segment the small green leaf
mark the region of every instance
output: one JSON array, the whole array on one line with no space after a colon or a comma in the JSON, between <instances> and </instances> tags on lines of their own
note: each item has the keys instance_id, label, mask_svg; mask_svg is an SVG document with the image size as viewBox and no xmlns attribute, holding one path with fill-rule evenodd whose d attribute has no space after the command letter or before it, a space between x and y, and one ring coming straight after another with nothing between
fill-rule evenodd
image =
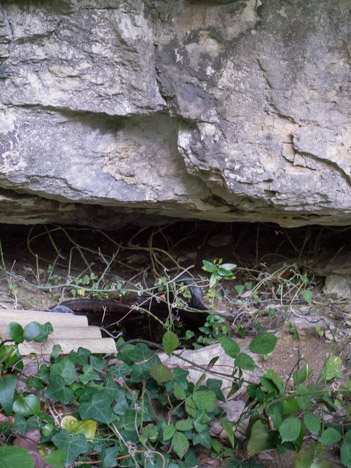
<instances>
[{"instance_id":1,"label":"small green leaf","mask_svg":"<svg viewBox=\"0 0 351 468\"><path fill-rule=\"evenodd\" d=\"M284 385L282 379L274 373L273 369L269 369L264 376L260 378L260 381L262 385L266 388L268 392L272 392L284 394Z\"/></svg>"},{"instance_id":2,"label":"small green leaf","mask_svg":"<svg viewBox=\"0 0 351 468\"><path fill-rule=\"evenodd\" d=\"M263 424L261 420L258 420L252 425L250 437L247 448L248 452L253 455L259 454L266 446L267 441L268 437L268 432L267 427Z\"/></svg>"},{"instance_id":3,"label":"small green leaf","mask_svg":"<svg viewBox=\"0 0 351 468\"><path fill-rule=\"evenodd\" d=\"M2 446L0 449L0 468L13 468L17 467L26 468L34 468L33 461L31 456L25 448L17 446Z\"/></svg>"},{"instance_id":4,"label":"small green leaf","mask_svg":"<svg viewBox=\"0 0 351 468\"><path fill-rule=\"evenodd\" d=\"M216 283L218 279L218 274L216 273L212 273L210 277L209 283L209 287L212 288Z\"/></svg>"},{"instance_id":5,"label":"small green leaf","mask_svg":"<svg viewBox=\"0 0 351 468\"><path fill-rule=\"evenodd\" d=\"M216 453L218 456L221 452L221 446L220 442L216 439L212 439L212 448Z\"/></svg>"},{"instance_id":6,"label":"small green leaf","mask_svg":"<svg viewBox=\"0 0 351 468\"><path fill-rule=\"evenodd\" d=\"M313 462L314 456L309 453L304 452L297 455L294 460L294 468L311 468Z\"/></svg>"},{"instance_id":7,"label":"small green leaf","mask_svg":"<svg viewBox=\"0 0 351 468\"><path fill-rule=\"evenodd\" d=\"M315 414L308 412L307 411L304 415L304 421L308 430L313 434L318 434L321 428L321 422L319 418Z\"/></svg>"},{"instance_id":8,"label":"small green leaf","mask_svg":"<svg viewBox=\"0 0 351 468\"><path fill-rule=\"evenodd\" d=\"M274 349L277 342L277 338L274 334L265 332L255 337L251 342L249 346L250 351L255 354L270 354Z\"/></svg>"},{"instance_id":9,"label":"small green leaf","mask_svg":"<svg viewBox=\"0 0 351 468\"><path fill-rule=\"evenodd\" d=\"M184 400L186 397L186 393L184 389L180 383L176 381L174 384L174 394L175 398L179 399L180 400Z\"/></svg>"},{"instance_id":10,"label":"small green leaf","mask_svg":"<svg viewBox=\"0 0 351 468\"><path fill-rule=\"evenodd\" d=\"M168 441L166 440L170 440L173 436L176 430L174 425L172 424L164 427L163 432L163 440Z\"/></svg>"},{"instance_id":11,"label":"small green leaf","mask_svg":"<svg viewBox=\"0 0 351 468\"><path fill-rule=\"evenodd\" d=\"M278 430L282 422L282 405L279 405L279 404L275 406L271 406L267 409L268 415L271 420L273 424L274 429Z\"/></svg>"},{"instance_id":12,"label":"small green leaf","mask_svg":"<svg viewBox=\"0 0 351 468\"><path fill-rule=\"evenodd\" d=\"M188 431L192 429L193 427L193 426L192 422L188 419L186 420L181 420L176 422L175 426L176 430L184 432L184 431Z\"/></svg>"},{"instance_id":13,"label":"small green leaf","mask_svg":"<svg viewBox=\"0 0 351 468\"><path fill-rule=\"evenodd\" d=\"M203 265L202 269L208 272L213 273L217 271L217 266L213 264L213 263L206 260L204 260L202 261Z\"/></svg>"},{"instance_id":14,"label":"small green leaf","mask_svg":"<svg viewBox=\"0 0 351 468\"><path fill-rule=\"evenodd\" d=\"M299 436L301 429L301 421L296 418L292 417L289 417L283 421L279 428L279 431L282 438L282 442L291 441L295 441Z\"/></svg>"},{"instance_id":15,"label":"small green leaf","mask_svg":"<svg viewBox=\"0 0 351 468\"><path fill-rule=\"evenodd\" d=\"M156 364L156 365L150 368L149 372L151 376L156 382L161 383L167 382L171 380L172 380L173 376L169 368L162 364Z\"/></svg>"},{"instance_id":16,"label":"small green leaf","mask_svg":"<svg viewBox=\"0 0 351 468\"><path fill-rule=\"evenodd\" d=\"M325 445L331 445L335 444L340 441L341 437L341 436L340 432L333 428L327 428L322 434L319 441Z\"/></svg>"},{"instance_id":17,"label":"small green leaf","mask_svg":"<svg viewBox=\"0 0 351 468\"><path fill-rule=\"evenodd\" d=\"M210 412L214 410L216 406L217 401L216 396L214 392L210 390L200 390L193 394L193 400L199 411L204 410L208 412Z\"/></svg>"},{"instance_id":18,"label":"small green leaf","mask_svg":"<svg viewBox=\"0 0 351 468\"><path fill-rule=\"evenodd\" d=\"M172 438L172 447L180 459L182 459L186 453L189 447L189 443L185 436L181 433L176 431Z\"/></svg>"},{"instance_id":19,"label":"small green leaf","mask_svg":"<svg viewBox=\"0 0 351 468\"><path fill-rule=\"evenodd\" d=\"M339 378L344 379L345 377L342 372L341 370L342 362L340 357L335 356L331 356L325 363L322 370L322 374L321 374L324 379L328 381L333 379L334 378Z\"/></svg>"},{"instance_id":20,"label":"small green leaf","mask_svg":"<svg viewBox=\"0 0 351 468\"><path fill-rule=\"evenodd\" d=\"M309 305L310 305L312 301L312 297L313 295L312 291L308 290L304 290L302 291L301 292L301 293L304 298Z\"/></svg>"},{"instance_id":21,"label":"small green leaf","mask_svg":"<svg viewBox=\"0 0 351 468\"><path fill-rule=\"evenodd\" d=\"M342 464L348 468L351 468L351 441L344 441L341 446L340 453L340 457Z\"/></svg>"},{"instance_id":22,"label":"small green leaf","mask_svg":"<svg viewBox=\"0 0 351 468\"><path fill-rule=\"evenodd\" d=\"M162 341L164 350L168 356L172 356L171 355L175 349L179 346L179 340L176 334L171 331L167 331L164 335Z\"/></svg>"},{"instance_id":23,"label":"small green leaf","mask_svg":"<svg viewBox=\"0 0 351 468\"><path fill-rule=\"evenodd\" d=\"M300 408L301 409L305 410L310 408L312 399L310 392L307 387L301 384L297 386L296 393L301 396L296 397L297 400Z\"/></svg>"},{"instance_id":24,"label":"small green leaf","mask_svg":"<svg viewBox=\"0 0 351 468\"><path fill-rule=\"evenodd\" d=\"M9 336L13 340L18 344L23 342L24 340L24 331L23 327L19 324L15 322L10 322L12 323L9 323L7 328Z\"/></svg>"},{"instance_id":25,"label":"small green leaf","mask_svg":"<svg viewBox=\"0 0 351 468\"><path fill-rule=\"evenodd\" d=\"M227 419L225 418L221 418L220 421L221 425L225 431L227 435L232 448L234 448L235 445L234 432L233 430L234 424Z\"/></svg>"},{"instance_id":26,"label":"small green leaf","mask_svg":"<svg viewBox=\"0 0 351 468\"><path fill-rule=\"evenodd\" d=\"M17 378L14 374L10 374L0 379L0 403L7 415L10 415L12 411L15 391L17 382Z\"/></svg>"},{"instance_id":27,"label":"small green leaf","mask_svg":"<svg viewBox=\"0 0 351 468\"><path fill-rule=\"evenodd\" d=\"M188 397L185 401L185 407L188 414L192 417L196 417L197 412L197 408L194 401L192 397Z\"/></svg>"},{"instance_id":28,"label":"small green leaf","mask_svg":"<svg viewBox=\"0 0 351 468\"><path fill-rule=\"evenodd\" d=\"M311 375L312 369L310 366L307 365L302 368L296 371L293 376L294 381L295 385L298 385L306 381L309 377Z\"/></svg>"},{"instance_id":29,"label":"small green leaf","mask_svg":"<svg viewBox=\"0 0 351 468\"><path fill-rule=\"evenodd\" d=\"M298 412L299 408L299 406L297 400L293 398L287 398L287 399L283 401L283 415L295 414Z\"/></svg>"},{"instance_id":30,"label":"small green leaf","mask_svg":"<svg viewBox=\"0 0 351 468\"><path fill-rule=\"evenodd\" d=\"M153 442L157 440L158 436L158 431L156 426L152 424L147 424L142 430L140 436L139 435L139 440L142 444L146 444L148 441Z\"/></svg>"},{"instance_id":31,"label":"small green leaf","mask_svg":"<svg viewBox=\"0 0 351 468\"><path fill-rule=\"evenodd\" d=\"M236 268L237 266L236 264L226 263L221 265L221 268L224 268L225 270L229 270L230 272Z\"/></svg>"},{"instance_id":32,"label":"small green leaf","mask_svg":"<svg viewBox=\"0 0 351 468\"><path fill-rule=\"evenodd\" d=\"M306 426L304 422L302 420L301 424L301 428L300 433L298 437L295 441L294 443L296 452L299 453L302 447L304 441L304 437L306 432Z\"/></svg>"},{"instance_id":33,"label":"small green leaf","mask_svg":"<svg viewBox=\"0 0 351 468\"><path fill-rule=\"evenodd\" d=\"M255 369L256 365L254 359L253 361L252 357L245 353L239 353L237 357L235 358L234 365L240 369L245 370L251 371Z\"/></svg>"},{"instance_id":34,"label":"small green leaf","mask_svg":"<svg viewBox=\"0 0 351 468\"><path fill-rule=\"evenodd\" d=\"M240 351L240 347L239 346L236 342L225 336L222 336L218 339L222 347L227 355L233 358L236 358Z\"/></svg>"}]
</instances>

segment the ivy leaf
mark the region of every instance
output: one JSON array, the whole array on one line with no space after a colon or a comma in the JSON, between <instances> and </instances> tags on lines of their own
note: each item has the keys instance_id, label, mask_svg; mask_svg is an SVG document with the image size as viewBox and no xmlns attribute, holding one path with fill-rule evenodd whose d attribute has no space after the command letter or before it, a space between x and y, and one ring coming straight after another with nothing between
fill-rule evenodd
<instances>
[{"instance_id":1,"label":"ivy leaf","mask_svg":"<svg viewBox=\"0 0 351 468\"><path fill-rule=\"evenodd\" d=\"M58 433L53 436L52 441L58 449L64 450L66 453L65 465L69 465L73 463L79 455L88 452L92 445L88 443L83 434L70 434L67 430L61 429Z\"/></svg>"},{"instance_id":2,"label":"ivy leaf","mask_svg":"<svg viewBox=\"0 0 351 468\"><path fill-rule=\"evenodd\" d=\"M163 346L164 350L168 356L172 356L171 355L175 349L179 346L179 340L176 334L171 331L167 331L164 335L162 341Z\"/></svg>"},{"instance_id":3,"label":"ivy leaf","mask_svg":"<svg viewBox=\"0 0 351 468\"><path fill-rule=\"evenodd\" d=\"M116 400L116 404L112 407L113 414L114 413L118 415L123 415L127 409L128 409L129 405L126 398L126 394L123 390L123 393L120 394Z\"/></svg>"},{"instance_id":4,"label":"ivy leaf","mask_svg":"<svg viewBox=\"0 0 351 468\"><path fill-rule=\"evenodd\" d=\"M134 363L142 362L148 360L152 357L154 353L143 343L138 343L135 347L131 354L132 360L133 358Z\"/></svg>"},{"instance_id":5,"label":"ivy leaf","mask_svg":"<svg viewBox=\"0 0 351 468\"><path fill-rule=\"evenodd\" d=\"M236 358L240 351L240 347L239 346L236 342L225 336L221 336L220 338L219 336L219 341L226 354L231 357Z\"/></svg>"},{"instance_id":6,"label":"ivy leaf","mask_svg":"<svg viewBox=\"0 0 351 468\"><path fill-rule=\"evenodd\" d=\"M247 449L249 453L253 455L258 454L265 448L268 436L268 432L267 427L263 424L261 420L257 420L253 425L251 429L250 439L249 440Z\"/></svg>"},{"instance_id":7,"label":"ivy leaf","mask_svg":"<svg viewBox=\"0 0 351 468\"><path fill-rule=\"evenodd\" d=\"M282 438L282 442L290 441L294 441L299 437L301 429L301 421L296 418L292 417L289 417L283 421L279 428L279 432Z\"/></svg>"},{"instance_id":8,"label":"ivy leaf","mask_svg":"<svg viewBox=\"0 0 351 468\"><path fill-rule=\"evenodd\" d=\"M119 447L115 445L115 446L107 448L103 447L102 451L101 452L101 457L103 461L102 468L108 468L117 466L117 462L116 458L120 452Z\"/></svg>"},{"instance_id":9,"label":"ivy leaf","mask_svg":"<svg viewBox=\"0 0 351 468\"><path fill-rule=\"evenodd\" d=\"M158 383L163 383L172 380L173 377L171 372L168 367L162 364L156 364L156 365L152 367L149 371L150 374L153 379Z\"/></svg>"},{"instance_id":10,"label":"ivy leaf","mask_svg":"<svg viewBox=\"0 0 351 468\"><path fill-rule=\"evenodd\" d=\"M60 376L64 379L65 383L69 386L78 378L78 375L75 369L75 367L71 360L67 357L57 362L59 363L52 364L50 368L50 375L53 376L59 375Z\"/></svg>"},{"instance_id":11,"label":"ivy leaf","mask_svg":"<svg viewBox=\"0 0 351 468\"><path fill-rule=\"evenodd\" d=\"M255 337L251 342L249 346L250 351L255 354L270 354L274 349L277 342L277 338L276 337L273 333L269 333L265 332Z\"/></svg>"},{"instance_id":12,"label":"ivy leaf","mask_svg":"<svg viewBox=\"0 0 351 468\"><path fill-rule=\"evenodd\" d=\"M10 322L12 323L9 323L7 328L9 336L13 340L18 344L23 342L24 340L24 331L23 327L19 324L15 322Z\"/></svg>"},{"instance_id":13,"label":"ivy leaf","mask_svg":"<svg viewBox=\"0 0 351 468\"><path fill-rule=\"evenodd\" d=\"M16 467L27 468L34 468L32 457L26 449L22 447L16 446L2 446L0 449L0 468L12 468Z\"/></svg>"},{"instance_id":14,"label":"ivy leaf","mask_svg":"<svg viewBox=\"0 0 351 468\"><path fill-rule=\"evenodd\" d=\"M189 442L185 436L181 433L176 431L172 438L172 447L180 459L182 459L189 448Z\"/></svg>"},{"instance_id":15,"label":"ivy leaf","mask_svg":"<svg viewBox=\"0 0 351 468\"><path fill-rule=\"evenodd\" d=\"M12 411L15 391L17 382L17 378L14 374L10 374L0 379L0 403L7 415L10 415Z\"/></svg>"},{"instance_id":16,"label":"ivy leaf","mask_svg":"<svg viewBox=\"0 0 351 468\"><path fill-rule=\"evenodd\" d=\"M78 411L81 418L84 419L93 419L99 422L103 423L108 424L112 421L113 417L111 406L113 399L106 390L105 391L94 394L90 402L86 402L81 404Z\"/></svg>"},{"instance_id":17,"label":"ivy leaf","mask_svg":"<svg viewBox=\"0 0 351 468\"><path fill-rule=\"evenodd\" d=\"M208 430L200 433L197 433L193 434L193 444L195 445L199 444L203 446L208 449L211 449L212 444L212 440Z\"/></svg>"},{"instance_id":18,"label":"ivy leaf","mask_svg":"<svg viewBox=\"0 0 351 468\"><path fill-rule=\"evenodd\" d=\"M59 401L63 404L67 404L71 402L74 397L74 393L70 388L66 386L65 381L60 375L49 376L49 385L47 389L44 394L44 397L54 399Z\"/></svg>"},{"instance_id":19,"label":"ivy leaf","mask_svg":"<svg viewBox=\"0 0 351 468\"><path fill-rule=\"evenodd\" d=\"M34 429L38 429L38 424L37 417L33 416L32 416L27 419L22 416L23 415L17 414L15 416L15 421L14 428L18 433L22 435L26 434L29 430Z\"/></svg>"},{"instance_id":20,"label":"ivy leaf","mask_svg":"<svg viewBox=\"0 0 351 468\"><path fill-rule=\"evenodd\" d=\"M341 437L341 436L340 432L333 428L327 428L322 434L319 440L325 445L331 445L335 444L340 441Z\"/></svg>"},{"instance_id":21,"label":"ivy leaf","mask_svg":"<svg viewBox=\"0 0 351 468\"><path fill-rule=\"evenodd\" d=\"M95 371L93 366L91 365L84 364L83 367L83 373L79 378L80 381L85 385L91 381L92 380L96 380L100 378L100 375Z\"/></svg>"},{"instance_id":22,"label":"ivy leaf","mask_svg":"<svg viewBox=\"0 0 351 468\"><path fill-rule=\"evenodd\" d=\"M97 427L97 422L92 419L88 419L80 421L74 417L69 415L62 418L61 423L61 428L66 430L71 433L80 433L84 435L88 442L92 442L94 439Z\"/></svg>"},{"instance_id":23,"label":"ivy leaf","mask_svg":"<svg viewBox=\"0 0 351 468\"><path fill-rule=\"evenodd\" d=\"M20 414L25 417L28 417L32 415L36 415L40 413L40 400L35 394L29 394L25 396L21 396L14 402L13 407L13 411L18 414Z\"/></svg>"},{"instance_id":24,"label":"ivy leaf","mask_svg":"<svg viewBox=\"0 0 351 468\"><path fill-rule=\"evenodd\" d=\"M66 454L64 450L55 450L55 451L45 456L45 460L47 464L54 468L64 468L64 463L66 456Z\"/></svg>"},{"instance_id":25,"label":"ivy leaf","mask_svg":"<svg viewBox=\"0 0 351 468\"><path fill-rule=\"evenodd\" d=\"M48 335L52 333L53 329L52 325L48 322L44 324L40 324L36 322L31 322L25 326L24 329L24 338L26 341L45 342L47 339Z\"/></svg>"}]
</instances>

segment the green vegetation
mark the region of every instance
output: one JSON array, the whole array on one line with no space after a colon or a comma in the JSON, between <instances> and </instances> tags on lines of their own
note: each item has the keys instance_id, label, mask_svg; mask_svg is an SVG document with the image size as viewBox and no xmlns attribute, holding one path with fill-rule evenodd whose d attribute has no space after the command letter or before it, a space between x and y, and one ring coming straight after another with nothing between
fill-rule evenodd
<instances>
[{"instance_id":1,"label":"green vegetation","mask_svg":"<svg viewBox=\"0 0 351 468\"><path fill-rule=\"evenodd\" d=\"M64 357L57 345L46 363L39 358L35 372L29 364L36 361L35 357L21 358L18 347L24 341L44 342L52 331L51 325L32 322L24 328L13 322L8 327L9 339L0 342L0 468L34 467L28 444L25 449L16 445L17 438L30 436L31 431L36 431L40 437L31 452L54 468L73 466L131 466L169 468L199 466L198 454L205 452L209 458L228 462L228 468L261 467L257 455L268 450L280 454L290 451L294 454L294 468L327 468L332 466L328 460L328 451L331 447L339 454L340 466L351 467L351 427L349 423L351 407L351 381L343 353L350 343L348 336L338 341L335 330L321 371L317 373L303 356L288 366L288 377L282 378L273 367L263 371L259 366L259 356L263 357L267 365L280 337L260 323L253 324L254 315L245 322L245 305L261 306L270 324L275 323L277 330L286 325L295 342L300 339L298 330L287 320L281 324L277 311L279 305L300 303L309 307L313 302L312 281L293 264L274 272L237 280L243 269L219 259L214 261L203 260L203 269L209 277L193 279L207 298L210 314L198 337L189 331L181 337L171 315L163 324L162 345L155 345L156 351L141 343L126 343L121 337L116 343L116 356L93 355L83 348ZM166 301L171 312L173 306L187 308L190 295L188 285L179 280L187 271L181 270L175 258L150 244L144 251L149 254L155 278L153 286L128 285L118 277L111 280L110 270L120 251L120 245L109 257L98 250L92 253L104 258L105 268L98 274L83 247L75 244L68 257L69 271L65 279L59 271L59 263L63 261L62 255L51 237L57 256L46 268L36 268L37 288L71 296L106 298L141 293ZM205 367L183 356L182 342L194 338L193 347L198 348L217 342L231 364L224 373L215 367L218 358L214 358ZM232 291L243 307L229 320L220 310L221 302L233 300L228 291ZM231 419L225 408L239 396L245 406L240 416ZM2 248L1 258L12 297L18 295L17 278L6 270ZM159 350L169 356L176 355L185 365L172 367L162 362ZM73 275L72 260L75 251L87 266L83 271ZM267 285L272 288L277 306L264 305L264 292ZM162 256L177 269L173 278L163 263ZM220 438L213 429L215 422L222 430ZM224 390L221 382L229 380L230 386ZM192 370L200 372L200 377L193 379ZM323 331L317 326L315 332L322 337ZM136 246L129 246L133 253L139 251ZM246 337L245 346L240 343Z\"/></svg>"}]
</instances>

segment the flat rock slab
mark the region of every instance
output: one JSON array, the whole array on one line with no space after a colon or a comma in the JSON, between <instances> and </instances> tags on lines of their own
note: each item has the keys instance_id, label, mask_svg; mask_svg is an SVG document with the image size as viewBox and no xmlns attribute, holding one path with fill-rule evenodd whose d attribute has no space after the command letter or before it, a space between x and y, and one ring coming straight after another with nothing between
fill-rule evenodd
<instances>
[{"instance_id":1,"label":"flat rock slab","mask_svg":"<svg viewBox=\"0 0 351 468\"><path fill-rule=\"evenodd\" d=\"M7 309L0 311L0 335L2 339L9 339L7 329L8 323L15 322L23 326L33 321L42 324L50 322L53 327L53 333L49 335L48 339L45 343L25 342L19 345L19 350L22 356L31 354L44 355L51 354L55 345L60 345L63 354L68 354L72 351L76 351L80 348L84 348L95 354L115 354L116 350L115 341L111 338L102 338L101 332L99 328L94 326L89 326L86 316L77 316L69 314L63 314L51 312L45 312L29 310L11 310Z\"/></svg>"}]
</instances>

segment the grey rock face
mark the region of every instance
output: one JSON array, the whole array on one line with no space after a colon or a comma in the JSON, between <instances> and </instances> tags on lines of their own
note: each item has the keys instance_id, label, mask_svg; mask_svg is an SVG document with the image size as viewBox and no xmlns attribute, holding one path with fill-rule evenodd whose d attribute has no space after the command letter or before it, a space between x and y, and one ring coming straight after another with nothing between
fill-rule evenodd
<instances>
[{"instance_id":1,"label":"grey rock face","mask_svg":"<svg viewBox=\"0 0 351 468\"><path fill-rule=\"evenodd\" d=\"M9 222L8 207L12 207L11 222L74 222L79 224L117 227L119 221L145 213L145 222L161 217L194 218L221 221L270 221L286 226L309 224L351 224L351 4L344 0L220 0L41 0L35 1L5 0L0 5L0 183L6 202L0 203L0 222Z\"/></svg>"}]
</instances>

